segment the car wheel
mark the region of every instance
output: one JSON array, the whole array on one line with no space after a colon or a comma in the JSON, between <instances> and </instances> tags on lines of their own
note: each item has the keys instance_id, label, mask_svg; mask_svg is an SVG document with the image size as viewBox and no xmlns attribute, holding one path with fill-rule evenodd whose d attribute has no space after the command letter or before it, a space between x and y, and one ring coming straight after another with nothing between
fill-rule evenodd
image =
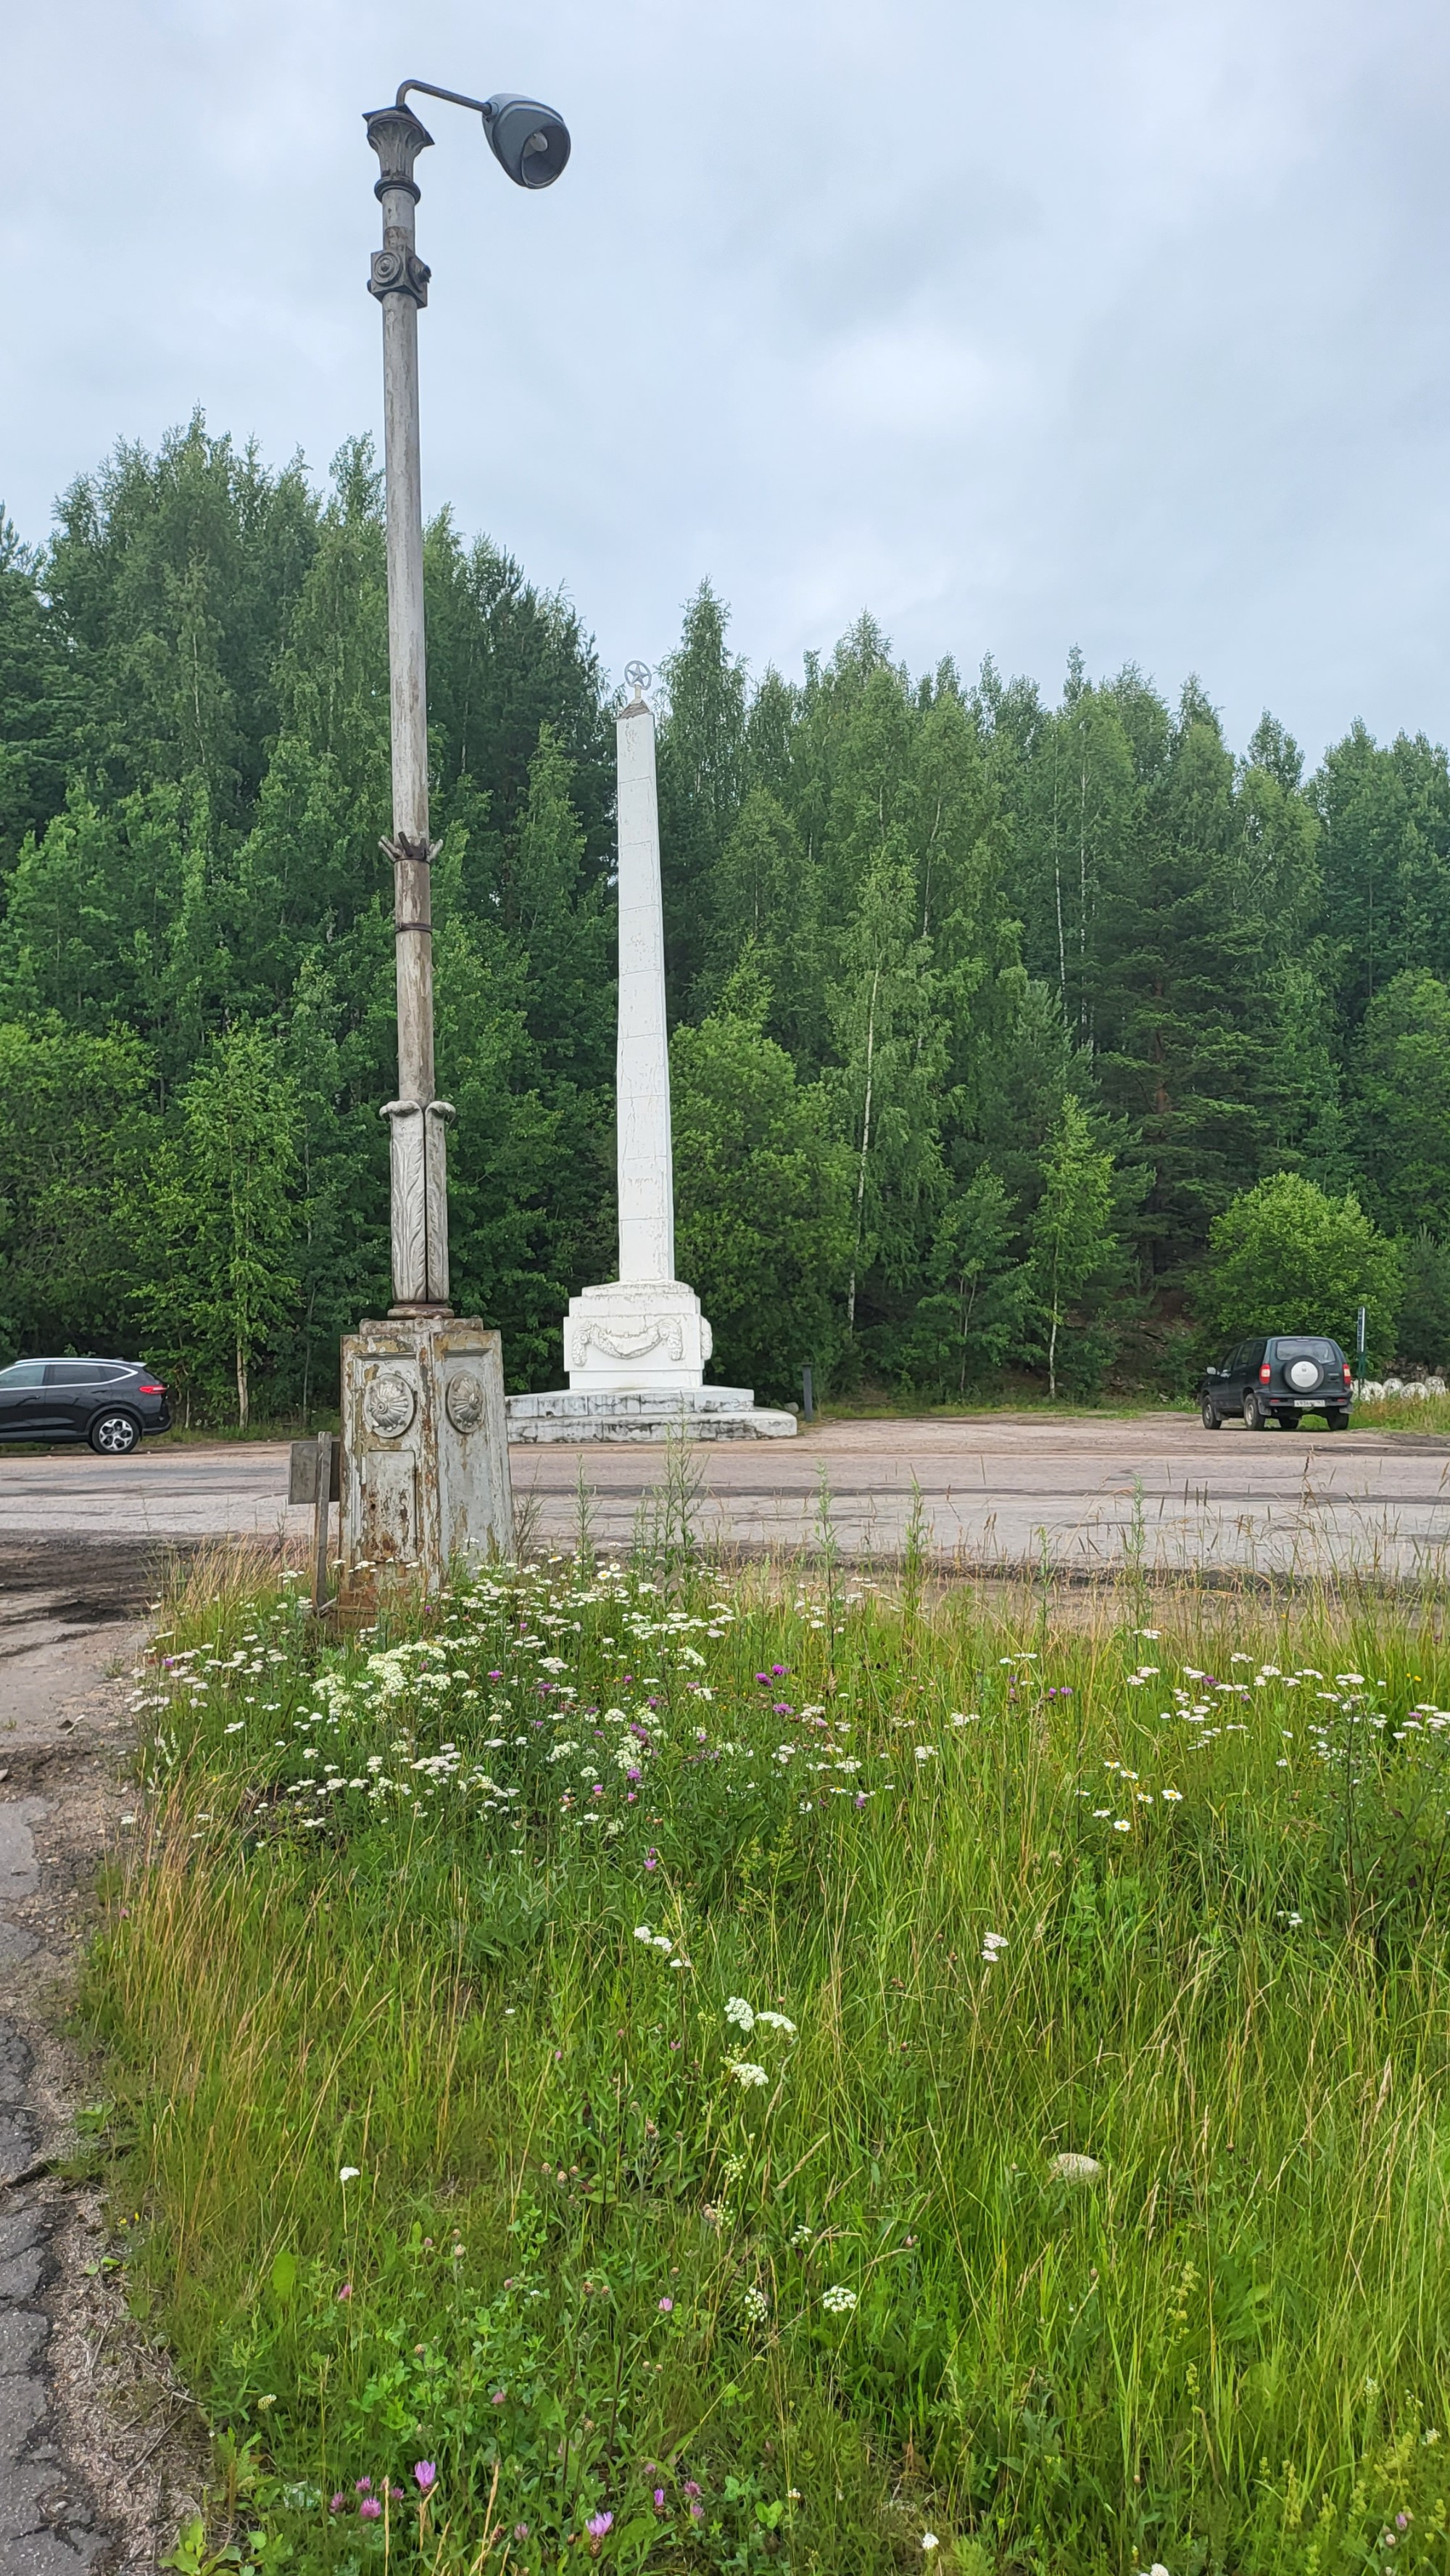
<instances>
[{"instance_id":1,"label":"car wheel","mask_svg":"<svg viewBox=\"0 0 1450 2576\"><path fill-rule=\"evenodd\" d=\"M1215 1431L1221 1427L1221 1418L1215 1409L1209 1397L1205 1395L1201 1403L1201 1418L1204 1429Z\"/></svg>"},{"instance_id":2,"label":"car wheel","mask_svg":"<svg viewBox=\"0 0 1450 2576\"><path fill-rule=\"evenodd\" d=\"M1265 1417L1255 1391L1249 1390L1245 1395L1243 1401L1243 1415L1246 1428L1255 1432L1263 1431L1265 1424Z\"/></svg>"},{"instance_id":3,"label":"car wheel","mask_svg":"<svg viewBox=\"0 0 1450 2576\"><path fill-rule=\"evenodd\" d=\"M1350 1416L1347 1410L1335 1409L1326 1411L1326 1419L1328 1428L1331 1432L1344 1431L1349 1428Z\"/></svg>"},{"instance_id":4,"label":"car wheel","mask_svg":"<svg viewBox=\"0 0 1450 2576\"><path fill-rule=\"evenodd\" d=\"M92 1425L88 1435L90 1445L98 1454L119 1457L129 1455L140 1443L141 1431L133 1416L123 1412L113 1411L102 1415Z\"/></svg>"}]
</instances>

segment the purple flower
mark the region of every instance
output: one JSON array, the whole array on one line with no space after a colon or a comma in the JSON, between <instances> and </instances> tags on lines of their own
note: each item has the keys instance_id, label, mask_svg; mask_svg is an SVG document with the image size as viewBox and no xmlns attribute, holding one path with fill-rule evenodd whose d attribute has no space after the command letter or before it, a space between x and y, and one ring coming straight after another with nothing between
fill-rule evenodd
<instances>
[{"instance_id":1,"label":"purple flower","mask_svg":"<svg viewBox=\"0 0 1450 2576\"><path fill-rule=\"evenodd\" d=\"M585 2528L591 2539L596 2542L602 2539L612 2527L614 2518L611 2511L601 2510L587 2520Z\"/></svg>"},{"instance_id":2,"label":"purple flower","mask_svg":"<svg viewBox=\"0 0 1450 2576\"><path fill-rule=\"evenodd\" d=\"M776 1663L771 1668L772 1676L781 1677L786 1675L789 1669L782 1664Z\"/></svg>"},{"instance_id":3,"label":"purple flower","mask_svg":"<svg viewBox=\"0 0 1450 2576\"><path fill-rule=\"evenodd\" d=\"M356 2492L363 2494L370 2492L372 2484L371 2478L365 2476L356 2481Z\"/></svg>"},{"instance_id":4,"label":"purple flower","mask_svg":"<svg viewBox=\"0 0 1450 2576\"><path fill-rule=\"evenodd\" d=\"M363 2518L372 2519L380 2518L383 2510L381 2502L376 2497L368 2496L363 2499L359 2510Z\"/></svg>"},{"instance_id":5,"label":"purple flower","mask_svg":"<svg viewBox=\"0 0 1450 2576\"><path fill-rule=\"evenodd\" d=\"M688 2498L697 2499L702 2495L702 2489L698 2482L688 2479L683 2482L683 2491Z\"/></svg>"},{"instance_id":6,"label":"purple flower","mask_svg":"<svg viewBox=\"0 0 1450 2576\"><path fill-rule=\"evenodd\" d=\"M343 2491L337 2491L330 2499L329 2510L334 2514L344 2509L347 2502L347 2497Z\"/></svg>"},{"instance_id":7,"label":"purple flower","mask_svg":"<svg viewBox=\"0 0 1450 2576\"><path fill-rule=\"evenodd\" d=\"M653 2494L654 2507L658 2511L663 2510L665 2499L665 2490L661 2487L655 2487Z\"/></svg>"},{"instance_id":8,"label":"purple flower","mask_svg":"<svg viewBox=\"0 0 1450 2576\"><path fill-rule=\"evenodd\" d=\"M492 2392L491 2403L496 2407L501 2406L505 2403L506 2393L504 2388L499 2388Z\"/></svg>"},{"instance_id":9,"label":"purple flower","mask_svg":"<svg viewBox=\"0 0 1450 2576\"><path fill-rule=\"evenodd\" d=\"M353 2294L351 2281L347 2281L340 2286L336 2294L337 2299L344 2302L350 2300Z\"/></svg>"},{"instance_id":10,"label":"purple flower","mask_svg":"<svg viewBox=\"0 0 1450 2576\"><path fill-rule=\"evenodd\" d=\"M513 2534L514 2538L521 2541L527 2539L530 2534L530 2527L527 2522L522 2521L515 2524Z\"/></svg>"},{"instance_id":11,"label":"purple flower","mask_svg":"<svg viewBox=\"0 0 1450 2576\"><path fill-rule=\"evenodd\" d=\"M652 1871L658 1866L658 1855L655 1847L650 1847L645 1856L645 1866L647 1870Z\"/></svg>"},{"instance_id":12,"label":"purple flower","mask_svg":"<svg viewBox=\"0 0 1450 2576\"><path fill-rule=\"evenodd\" d=\"M419 2489L426 2494L434 2485L437 2475L436 2464L426 2461L415 2462L413 2473Z\"/></svg>"},{"instance_id":13,"label":"purple flower","mask_svg":"<svg viewBox=\"0 0 1450 2576\"><path fill-rule=\"evenodd\" d=\"M405 2489L395 2484L387 2491L393 2501L401 2502L405 2501Z\"/></svg>"},{"instance_id":14,"label":"purple flower","mask_svg":"<svg viewBox=\"0 0 1450 2576\"><path fill-rule=\"evenodd\" d=\"M674 2302L670 2296L664 2296L657 2302L659 2312L667 2314L673 2312Z\"/></svg>"}]
</instances>

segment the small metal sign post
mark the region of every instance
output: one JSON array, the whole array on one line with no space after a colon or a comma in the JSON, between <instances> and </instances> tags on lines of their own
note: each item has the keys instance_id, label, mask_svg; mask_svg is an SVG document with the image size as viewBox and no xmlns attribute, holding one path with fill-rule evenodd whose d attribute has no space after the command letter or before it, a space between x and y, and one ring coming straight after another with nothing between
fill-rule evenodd
<instances>
[{"instance_id":1,"label":"small metal sign post","mask_svg":"<svg viewBox=\"0 0 1450 2576\"><path fill-rule=\"evenodd\" d=\"M330 1562L331 1505L342 1499L342 1442L326 1430L313 1439L296 1442L291 1445L288 1500L293 1505L312 1503L314 1507L312 1555L312 1606L319 1613L327 1607L331 1597Z\"/></svg>"},{"instance_id":2,"label":"small metal sign post","mask_svg":"<svg viewBox=\"0 0 1450 2576\"><path fill-rule=\"evenodd\" d=\"M802 1364L801 1372L803 1399L803 1419L808 1423L813 1423L815 1416L813 1370L811 1363Z\"/></svg>"},{"instance_id":3,"label":"small metal sign post","mask_svg":"<svg viewBox=\"0 0 1450 2576\"><path fill-rule=\"evenodd\" d=\"M1356 1378L1357 1386L1362 1389L1365 1374L1366 1332L1367 1315L1365 1305L1361 1304L1357 1311L1356 1334Z\"/></svg>"}]
</instances>

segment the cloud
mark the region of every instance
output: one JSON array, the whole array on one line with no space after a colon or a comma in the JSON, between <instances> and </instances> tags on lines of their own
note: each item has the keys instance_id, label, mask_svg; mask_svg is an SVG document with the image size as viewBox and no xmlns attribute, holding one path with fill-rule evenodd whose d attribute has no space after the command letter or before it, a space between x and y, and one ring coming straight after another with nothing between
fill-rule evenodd
<instances>
[{"instance_id":1,"label":"cloud","mask_svg":"<svg viewBox=\"0 0 1450 2576\"><path fill-rule=\"evenodd\" d=\"M1098 669L1133 657L1169 688L1197 668L1242 739L1267 701L1313 746L1352 720L1444 733L1450 645L1446 605L1446 144L1450 19L1417 0L1027 0L1007 13L977 0L640 1L624 14L574 0L504 0L484 18L460 0L418 0L403 52L380 0L57 0L12 31L12 92L32 103L20 145L4 495L26 533L42 533L53 495L122 434L153 442L195 404L278 460L300 446L318 472L346 434L378 423L378 317L363 284L378 222L360 116L412 72L467 89L528 86L564 109L576 140L566 180L539 199L509 190L467 116L431 103L418 228L435 280L423 327L426 489L574 595L616 670L633 652L657 662L703 573L733 603L738 644L789 668L869 603L915 666L993 655L1053 686L1074 640Z\"/></svg>"}]
</instances>

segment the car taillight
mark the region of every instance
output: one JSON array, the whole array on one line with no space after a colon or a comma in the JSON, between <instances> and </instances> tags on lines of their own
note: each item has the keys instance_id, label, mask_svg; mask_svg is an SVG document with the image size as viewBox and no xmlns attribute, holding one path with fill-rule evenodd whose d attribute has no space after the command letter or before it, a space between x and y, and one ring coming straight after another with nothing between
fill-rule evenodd
<instances>
[{"instance_id":1,"label":"car taillight","mask_svg":"<svg viewBox=\"0 0 1450 2576\"><path fill-rule=\"evenodd\" d=\"M137 1391L149 1395L162 1395L166 1391L163 1384L153 1380L141 1380Z\"/></svg>"},{"instance_id":2,"label":"car taillight","mask_svg":"<svg viewBox=\"0 0 1450 2576\"><path fill-rule=\"evenodd\" d=\"M1352 1373L1350 1365L1344 1362L1342 1371L1344 1384L1348 1387L1352 1384Z\"/></svg>"},{"instance_id":3,"label":"car taillight","mask_svg":"<svg viewBox=\"0 0 1450 2576\"><path fill-rule=\"evenodd\" d=\"M1271 1379L1271 1366L1266 1362L1260 1366L1259 1373L1260 1382L1267 1384Z\"/></svg>"}]
</instances>

